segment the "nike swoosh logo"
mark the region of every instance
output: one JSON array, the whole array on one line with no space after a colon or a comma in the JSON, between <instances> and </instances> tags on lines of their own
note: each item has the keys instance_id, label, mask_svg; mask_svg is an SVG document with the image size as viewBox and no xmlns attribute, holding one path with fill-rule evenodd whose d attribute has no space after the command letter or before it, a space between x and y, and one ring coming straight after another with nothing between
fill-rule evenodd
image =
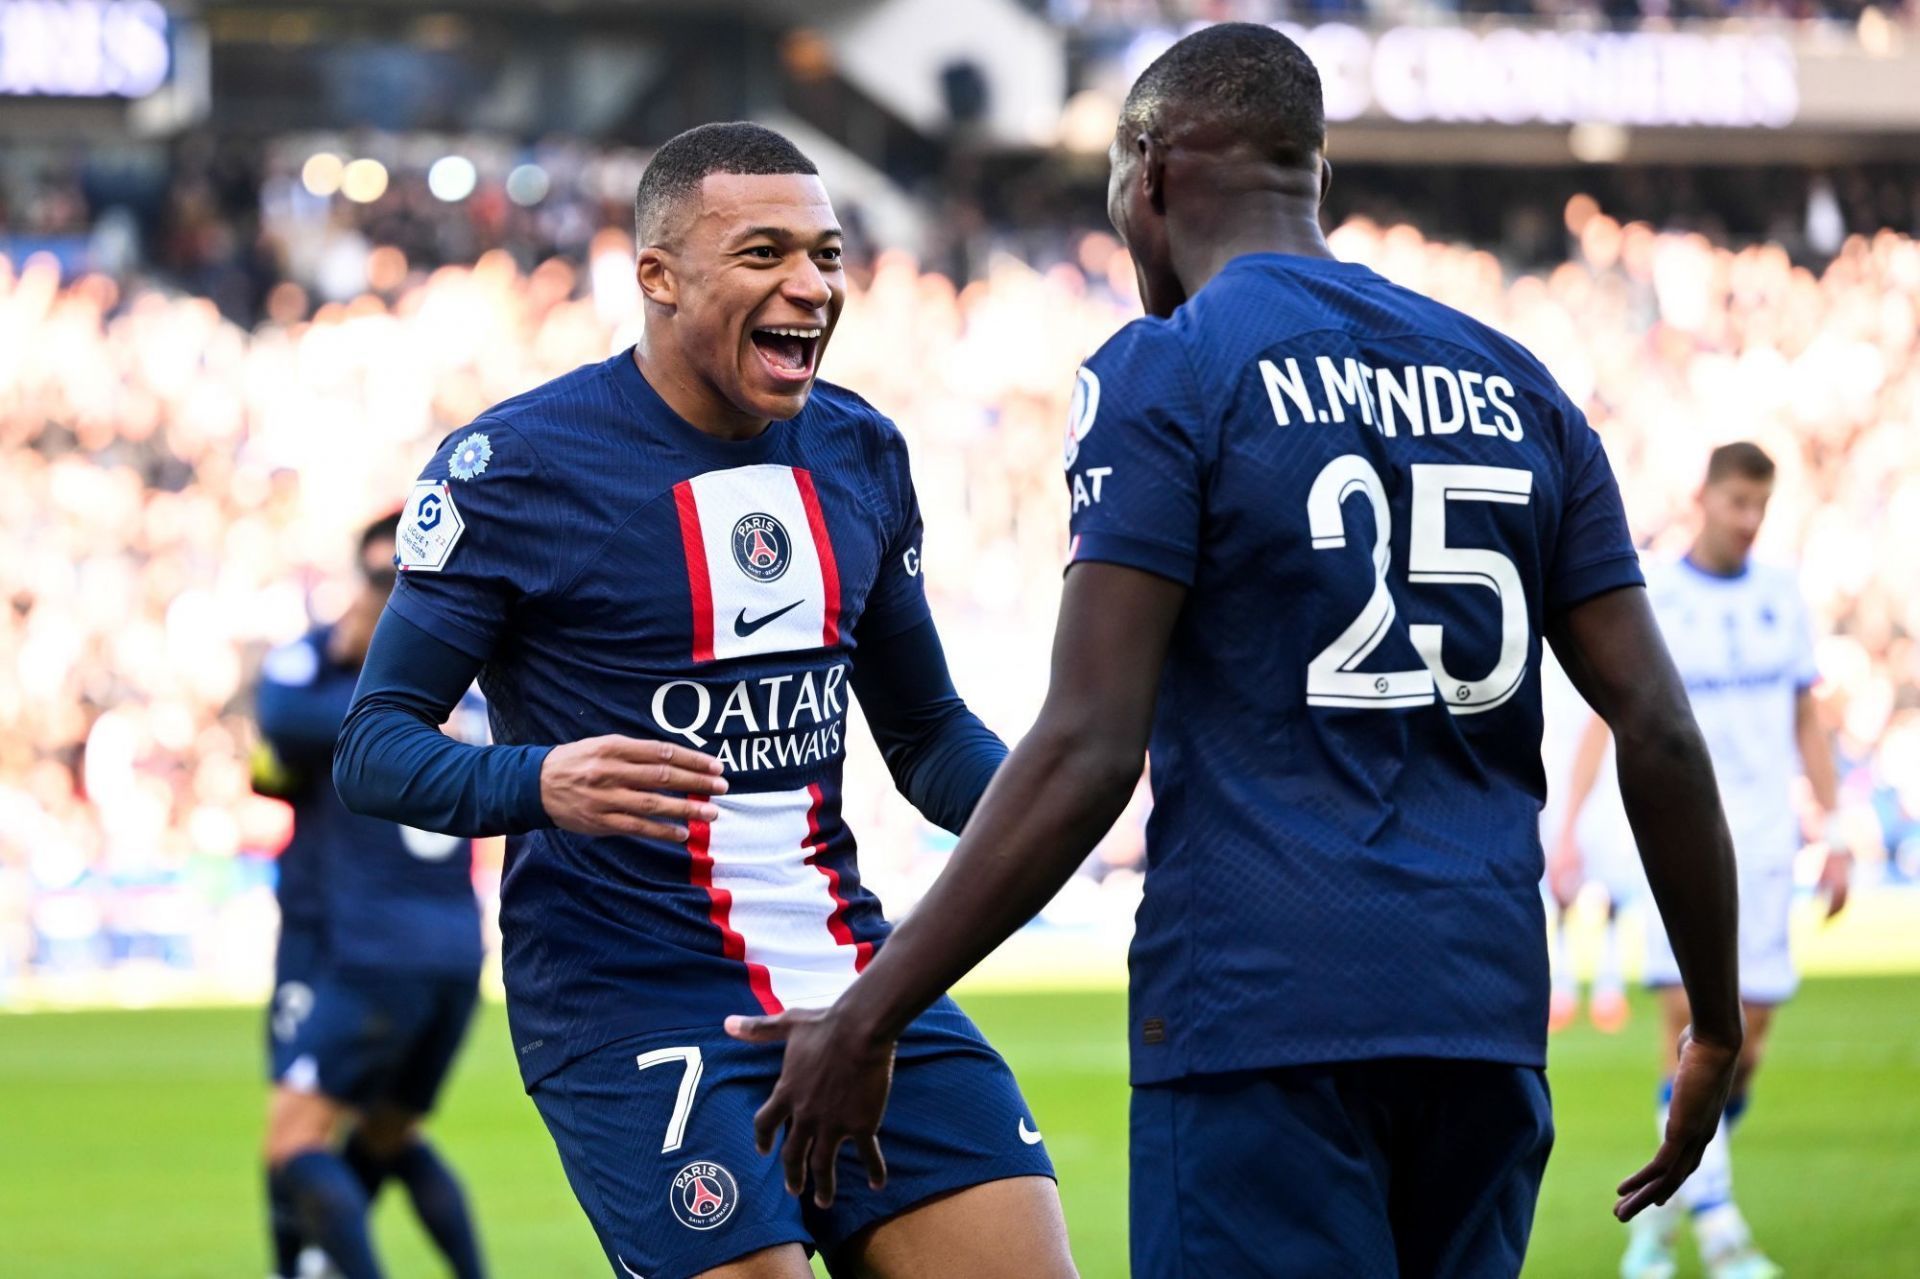
<instances>
[{"instance_id":1,"label":"nike swoosh logo","mask_svg":"<svg viewBox=\"0 0 1920 1279\"><path fill-rule=\"evenodd\" d=\"M783 616L805 601L797 600L782 608L749 622L743 607L738 613L734 623L735 634L741 638L747 638L765 626Z\"/></svg>"},{"instance_id":2,"label":"nike swoosh logo","mask_svg":"<svg viewBox=\"0 0 1920 1279\"><path fill-rule=\"evenodd\" d=\"M1042 1140L1042 1134L1038 1131L1029 1128L1026 1118L1022 1115L1018 1127L1018 1134L1023 1143L1030 1145L1039 1144Z\"/></svg>"}]
</instances>

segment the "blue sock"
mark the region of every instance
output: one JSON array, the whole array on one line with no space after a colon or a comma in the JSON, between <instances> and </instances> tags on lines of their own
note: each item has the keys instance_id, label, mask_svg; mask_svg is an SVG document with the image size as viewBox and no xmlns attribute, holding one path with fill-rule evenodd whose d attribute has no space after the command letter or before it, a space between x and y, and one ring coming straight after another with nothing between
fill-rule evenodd
<instances>
[{"instance_id":1,"label":"blue sock","mask_svg":"<svg viewBox=\"0 0 1920 1279\"><path fill-rule=\"evenodd\" d=\"M416 1141L386 1165L388 1174L407 1188L418 1218L445 1257L457 1279L481 1279L484 1273L477 1239L462 1186L450 1168L425 1141Z\"/></svg>"},{"instance_id":2,"label":"blue sock","mask_svg":"<svg viewBox=\"0 0 1920 1279\"><path fill-rule=\"evenodd\" d=\"M342 1151L342 1157L355 1174L365 1191L370 1205L377 1198L380 1190L390 1172L389 1164L375 1156L363 1141L361 1134L357 1128L349 1137Z\"/></svg>"},{"instance_id":3,"label":"blue sock","mask_svg":"<svg viewBox=\"0 0 1920 1279\"><path fill-rule=\"evenodd\" d=\"M266 1177L270 1230L274 1261L274 1275L282 1279L295 1279L298 1273L299 1258L304 1242L296 1209L283 1177L269 1168Z\"/></svg>"},{"instance_id":4,"label":"blue sock","mask_svg":"<svg viewBox=\"0 0 1920 1279\"><path fill-rule=\"evenodd\" d=\"M367 1223L368 1197L358 1177L341 1157L328 1151L309 1150L288 1161L280 1174L296 1207L306 1236L323 1249L344 1279L382 1279L382 1272L372 1250Z\"/></svg>"}]
</instances>

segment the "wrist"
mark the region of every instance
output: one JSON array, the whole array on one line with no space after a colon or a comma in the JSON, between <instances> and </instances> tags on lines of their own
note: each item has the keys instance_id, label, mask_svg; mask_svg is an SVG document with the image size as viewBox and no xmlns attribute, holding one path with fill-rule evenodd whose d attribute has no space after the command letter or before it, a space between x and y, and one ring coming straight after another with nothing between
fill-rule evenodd
<instances>
[{"instance_id":1,"label":"wrist","mask_svg":"<svg viewBox=\"0 0 1920 1279\"><path fill-rule=\"evenodd\" d=\"M545 806L544 789L545 764L553 752L553 747L531 747L526 749L521 766L515 802L515 826L522 831L552 827L555 822Z\"/></svg>"},{"instance_id":2,"label":"wrist","mask_svg":"<svg viewBox=\"0 0 1920 1279\"><path fill-rule=\"evenodd\" d=\"M1835 810L1827 815L1822 825L1822 841L1826 846L1830 855L1851 855L1845 822L1841 811Z\"/></svg>"},{"instance_id":3,"label":"wrist","mask_svg":"<svg viewBox=\"0 0 1920 1279\"><path fill-rule=\"evenodd\" d=\"M869 1053L881 1053L897 1041L907 1021L889 1013L879 1000L872 997L875 986L869 979L855 982L835 1004L832 1013L845 1032L843 1041Z\"/></svg>"}]
</instances>

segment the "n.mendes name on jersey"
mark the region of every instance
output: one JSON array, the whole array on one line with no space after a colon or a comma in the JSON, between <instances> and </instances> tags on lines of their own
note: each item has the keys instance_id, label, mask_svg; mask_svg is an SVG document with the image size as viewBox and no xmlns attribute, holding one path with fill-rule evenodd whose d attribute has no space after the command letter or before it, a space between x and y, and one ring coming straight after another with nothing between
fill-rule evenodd
<instances>
[{"instance_id":1,"label":"n.mendes name on jersey","mask_svg":"<svg viewBox=\"0 0 1920 1279\"><path fill-rule=\"evenodd\" d=\"M743 443L713 439L673 414L624 351L499 406L446 440L420 478L402 518L401 573L390 607L446 642L478 658L498 743L555 745L609 734L679 743L719 757L729 784L714 822L690 822L686 844L541 830L511 838L502 889L503 966L515 1043L529 1086L576 1055L628 1034L719 1024L725 1014L827 1004L853 979L888 930L877 899L863 886L840 801L852 665L859 642L897 636L928 619L919 558L921 528L903 442L893 426L856 396L822 382L800 414Z\"/></svg>"}]
</instances>

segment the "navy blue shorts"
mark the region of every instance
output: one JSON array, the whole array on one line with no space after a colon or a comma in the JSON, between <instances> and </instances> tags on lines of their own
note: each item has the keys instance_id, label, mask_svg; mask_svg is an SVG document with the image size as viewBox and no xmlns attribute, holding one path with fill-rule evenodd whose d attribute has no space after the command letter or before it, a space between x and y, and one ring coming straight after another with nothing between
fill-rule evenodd
<instances>
[{"instance_id":1,"label":"navy blue shorts","mask_svg":"<svg viewBox=\"0 0 1920 1279\"><path fill-rule=\"evenodd\" d=\"M318 929L288 926L284 922L275 948L274 987L266 1018L268 1082L277 1082L295 1059L291 1047L299 1025L311 1012L313 1005L313 983L324 970L324 940Z\"/></svg>"},{"instance_id":2,"label":"navy blue shorts","mask_svg":"<svg viewBox=\"0 0 1920 1279\"><path fill-rule=\"evenodd\" d=\"M460 1047L478 999L477 978L375 974L344 974L324 970L303 980L291 979L278 985L269 1020L273 1080L299 1091L314 1092L362 1110L383 1103L417 1115L430 1112Z\"/></svg>"},{"instance_id":3,"label":"navy blue shorts","mask_svg":"<svg viewBox=\"0 0 1920 1279\"><path fill-rule=\"evenodd\" d=\"M644 1035L616 1042L577 1059L536 1084L531 1093L558 1149L564 1170L609 1259L612 1273L626 1279L684 1279L761 1249L794 1242L831 1255L857 1233L940 1194L1005 1178L1054 1173L1011 1071L956 1005L944 998L911 1026L898 1045L891 1096L880 1136L890 1175L885 1189L874 1193L851 1145L841 1150L836 1201L824 1211L786 1192L778 1152L765 1157L755 1151L751 1119L770 1094L782 1062L781 1046L739 1044L716 1028Z\"/></svg>"},{"instance_id":4,"label":"navy blue shorts","mask_svg":"<svg viewBox=\"0 0 1920 1279\"><path fill-rule=\"evenodd\" d=\"M1392 1059L1207 1076L1133 1090L1131 1127L1131 1250L1133 1279L1213 1279L1220 1276L1340 1276L1361 1279L1483 1279L1519 1274L1553 1134L1549 1094L1542 1070L1501 1064L1427 1059Z\"/></svg>"}]
</instances>

